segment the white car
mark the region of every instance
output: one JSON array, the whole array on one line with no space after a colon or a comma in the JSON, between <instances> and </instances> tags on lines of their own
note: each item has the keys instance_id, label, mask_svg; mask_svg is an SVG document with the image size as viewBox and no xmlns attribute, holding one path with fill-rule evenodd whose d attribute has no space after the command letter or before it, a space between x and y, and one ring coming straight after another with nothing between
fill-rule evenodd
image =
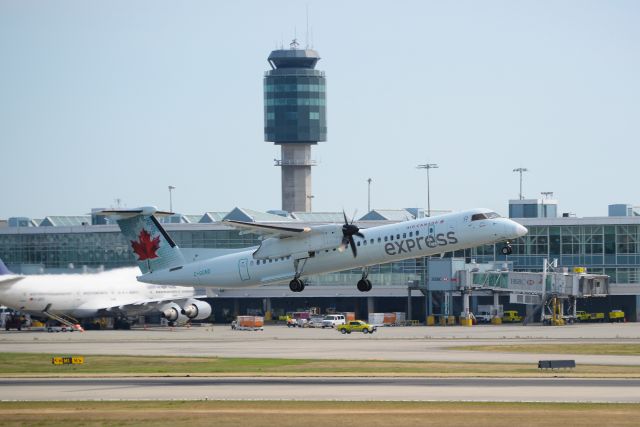
<instances>
[{"instance_id":1,"label":"white car","mask_svg":"<svg viewBox=\"0 0 640 427\"><path fill-rule=\"evenodd\" d=\"M324 326L324 319L321 317L313 317L307 322L306 327L313 328L319 328Z\"/></svg>"},{"instance_id":2,"label":"white car","mask_svg":"<svg viewBox=\"0 0 640 427\"><path fill-rule=\"evenodd\" d=\"M334 328L340 325L346 324L345 315L333 314L331 315L326 315L323 320L322 323L322 328Z\"/></svg>"},{"instance_id":3,"label":"white car","mask_svg":"<svg viewBox=\"0 0 640 427\"><path fill-rule=\"evenodd\" d=\"M474 313L474 315L478 323L490 323L491 321L491 314L488 312L477 312L479 313Z\"/></svg>"}]
</instances>

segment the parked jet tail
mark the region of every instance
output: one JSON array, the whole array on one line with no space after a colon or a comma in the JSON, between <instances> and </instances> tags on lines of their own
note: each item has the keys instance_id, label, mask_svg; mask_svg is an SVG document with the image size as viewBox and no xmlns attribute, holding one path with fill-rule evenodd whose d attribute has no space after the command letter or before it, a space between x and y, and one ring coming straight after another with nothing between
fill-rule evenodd
<instances>
[{"instance_id":1,"label":"parked jet tail","mask_svg":"<svg viewBox=\"0 0 640 427\"><path fill-rule=\"evenodd\" d=\"M2 260L1 258L0 260L0 276L3 275L8 275L13 274L6 266Z\"/></svg>"},{"instance_id":2,"label":"parked jet tail","mask_svg":"<svg viewBox=\"0 0 640 427\"><path fill-rule=\"evenodd\" d=\"M115 210L103 210L97 214L115 217L122 233L128 241L137 259L138 265L143 274L158 270L175 268L184 265L184 256L179 248L160 224L155 215L171 215L171 213L158 211L154 206L133 209Z\"/></svg>"}]
</instances>

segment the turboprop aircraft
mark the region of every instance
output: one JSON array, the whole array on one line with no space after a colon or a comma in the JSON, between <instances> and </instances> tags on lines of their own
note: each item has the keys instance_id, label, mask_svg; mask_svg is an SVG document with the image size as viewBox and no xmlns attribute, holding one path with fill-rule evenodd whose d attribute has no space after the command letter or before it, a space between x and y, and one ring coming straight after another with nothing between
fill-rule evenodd
<instances>
[{"instance_id":1,"label":"turboprop aircraft","mask_svg":"<svg viewBox=\"0 0 640 427\"><path fill-rule=\"evenodd\" d=\"M194 287L187 287L143 284L134 280L137 271L136 267L111 270L97 273L79 274L16 275L10 272L0 259L0 304L35 316L51 318L65 323L67 317L81 319L93 317L117 317L119 326L128 318L144 314L158 312L170 322L178 324L186 323L189 319L203 320L210 316L212 310L208 303L197 299Z\"/></svg>"},{"instance_id":2,"label":"turboprop aircraft","mask_svg":"<svg viewBox=\"0 0 640 427\"><path fill-rule=\"evenodd\" d=\"M510 240L523 236L529 231L523 226L488 209L477 209L362 229L345 218L344 224L328 224L302 228L295 224L277 225L253 223L228 220L223 223L246 232L259 234L264 237L259 246L219 254L210 249L180 249L162 227L155 215L171 215L167 212L159 212L154 206L126 210L103 210L100 214L114 216L124 236L129 240L143 274L137 278L142 282L224 288L246 287L289 282L292 292L301 292L306 285L302 279L306 276L358 268L364 269L356 287L363 293L371 290L372 284L368 277L369 266L431 255L505 241L502 252L507 255L511 253Z\"/></svg>"}]
</instances>

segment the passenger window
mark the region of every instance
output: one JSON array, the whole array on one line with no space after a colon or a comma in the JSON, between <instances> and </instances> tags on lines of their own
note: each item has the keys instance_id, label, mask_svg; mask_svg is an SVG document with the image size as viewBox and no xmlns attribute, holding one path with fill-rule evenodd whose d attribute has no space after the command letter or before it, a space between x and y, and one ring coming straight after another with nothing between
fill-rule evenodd
<instances>
[{"instance_id":1,"label":"passenger window","mask_svg":"<svg viewBox=\"0 0 640 427\"><path fill-rule=\"evenodd\" d=\"M410 232L409 235L409 237L413 237L413 232Z\"/></svg>"},{"instance_id":2,"label":"passenger window","mask_svg":"<svg viewBox=\"0 0 640 427\"><path fill-rule=\"evenodd\" d=\"M359 240L357 243L357 246L360 246L361 244L361 243Z\"/></svg>"},{"instance_id":3,"label":"passenger window","mask_svg":"<svg viewBox=\"0 0 640 427\"><path fill-rule=\"evenodd\" d=\"M370 244L374 244L375 240L374 239L370 239Z\"/></svg>"},{"instance_id":4,"label":"passenger window","mask_svg":"<svg viewBox=\"0 0 640 427\"><path fill-rule=\"evenodd\" d=\"M397 234L396 237L396 239L400 239L400 234Z\"/></svg>"},{"instance_id":5,"label":"passenger window","mask_svg":"<svg viewBox=\"0 0 640 427\"><path fill-rule=\"evenodd\" d=\"M384 241L387 242L388 240L388 236L384 236Z\"/></svg>"},{"instance_id":6,"label":"passenger window","mask_svg":"<svg viewBox=\"0 0 640 427\"><path fill-rule=\"evenodd\" d=\"M382 240L379 236L377 240L378 240L378 243L381 243Z\"/></svg>"},{"instance_id":7,"label":"passenger window","mask_svg":"<svg viewBox=\"0 0 640 427\"><path fill-rule=\"evenodd\" d=\"M419 230L416 231L416 236L419 236Z\"/></svg>"},{"instance_id":8,"label":"passenger window","mask_svg":"<svg viewBox=\"0 0 640 427\"><path fill-rule=\"evenodd\" d=\"M390 236L390 237L391 242L392 241L394 240L393 235Z\"/></svg>"},{"instance_id":9,"label":"passenger window","mask_svg":"<svg viewBox=\"0 0 640 427\"><path fill-rule=\"evenodd\" d=\"M406 233L403 233L403 238L406 238Z\"/></svg>"}]
</instances>

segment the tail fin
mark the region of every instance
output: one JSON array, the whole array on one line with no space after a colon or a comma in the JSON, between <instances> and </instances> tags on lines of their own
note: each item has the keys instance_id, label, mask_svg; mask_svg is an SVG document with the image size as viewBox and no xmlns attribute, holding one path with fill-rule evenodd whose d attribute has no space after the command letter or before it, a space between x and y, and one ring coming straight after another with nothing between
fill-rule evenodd
<instances>
[{"instance_id":1,"label":"tail fin","mask_svg":"<svg viewBox=\"0 0 640 427\"><path fill-rule=\"evenodd\" d=\"M144 208L121 210L103 210L98 214L115 217L122 233L128 241L137 259L138 265L143 274L158 270L167 269L184 265L184 258L179 247L175 243L161 225L154 215L167 215L171 213L157 211L156 207L144 207Z\"/></svg>"},{"instance_id":2,"label":"tail fin","mask_svg":"<svg viewBox=\"0 0 640 427\"><path fill-rule=\"evenodd\" d=\"M8 275L13 274L6 266L2 260L1 258L0 260L0 276L3 275Z\"/></svg>"}]
</instances>

